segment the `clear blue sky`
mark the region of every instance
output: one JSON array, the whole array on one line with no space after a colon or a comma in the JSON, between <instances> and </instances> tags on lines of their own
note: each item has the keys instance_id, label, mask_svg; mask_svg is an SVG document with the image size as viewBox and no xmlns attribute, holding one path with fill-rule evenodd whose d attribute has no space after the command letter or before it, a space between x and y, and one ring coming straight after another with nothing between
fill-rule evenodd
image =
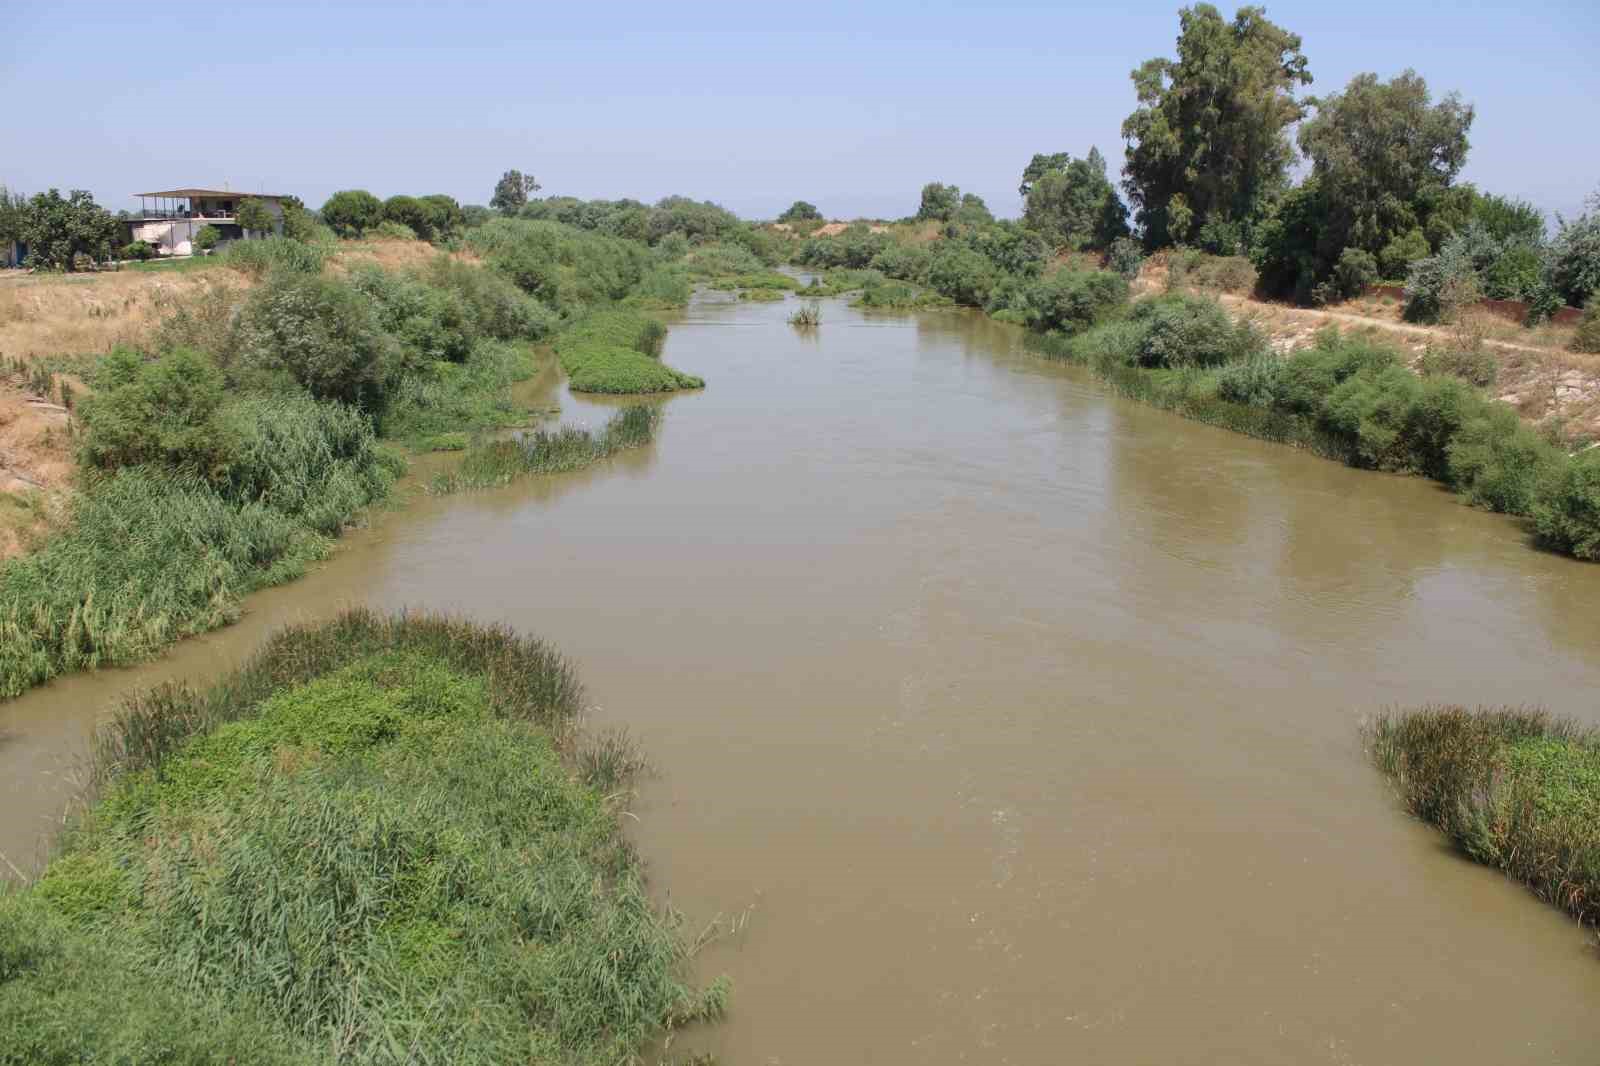
<instances>
[{"instance_id":1,"label":"clear blue sky","mask_svg":"<svg viewBox=\"0 0 1600 1066\"><path fill-rule=\"evenodd\" d=\"M1179 3L1136 0L1115 4L886 2L715 3L223 4L48 3L12 0L0 21L0 183L25 192L83 186L111 209L134 206L132 191L189 184L294 193L315 207L334 189L365 186L378 194L447 192L466 202L485 203L495 178L512 165L537 174L546 194L653 199L674 192L715 200L748 217L770 217L797 197L812 200L833 217L910 214L923 182L942 179L983 195L997 214L1015 214L1017 176L1033 152L1101 148L1116 169L1123 158L1118 126L1134 103L1128 72L1146 57L1172 53ZM1569 2L1418 4L1348 0L1268 4L1269 17L1302 35L1318 92L1338 89L1356 72L1419 69L1437 95L1455 88L1478 107L1465 179L1570 215L1600 183L1600 23L1591 0Z\"/></svg>"}]
</instances>

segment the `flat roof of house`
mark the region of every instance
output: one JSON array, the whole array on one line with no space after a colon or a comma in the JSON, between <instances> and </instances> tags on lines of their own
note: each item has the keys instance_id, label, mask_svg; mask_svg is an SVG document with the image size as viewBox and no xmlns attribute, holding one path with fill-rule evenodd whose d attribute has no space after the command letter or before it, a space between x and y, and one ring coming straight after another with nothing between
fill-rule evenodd
<instances>
[{"instance_id":1,"label":"flat roof of house","mask_svg":"<svg viewBox=\"0 0 1600 1066\"><path fill-rule=\"evenodd\" d=\"M285 194L254 193L242 190L225 190L194 188L177 189L136 193L131 195L138 197L241 198L285 199Z\"/></svg>"}]
</instances>

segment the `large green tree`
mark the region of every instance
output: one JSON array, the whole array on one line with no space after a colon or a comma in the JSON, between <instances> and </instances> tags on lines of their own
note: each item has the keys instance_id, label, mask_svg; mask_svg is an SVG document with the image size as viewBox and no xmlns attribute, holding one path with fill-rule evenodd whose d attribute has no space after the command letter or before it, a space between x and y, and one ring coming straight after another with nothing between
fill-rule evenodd
<instances>
[{"instance_id":1,"label":"large green tree","mask_svg":"<svg viewBox=\"0 0 1600 1066\"><path fill-rule=\"evenodd\" d=\"M1028 189L1025 195L1024 222L1054 247L1078 250L1091 247L1104 248L1115 238L1127 235L1126 208L1106 174L1106 161L1096 148L1091 147L1087 158L1075 159L1068 153L1034 156L1023 176L1022 186ZM1044 169L1038 166L1042 160L1048 165Z\"/></svg>"},{"instance_id":2,"label":"large green tree","mask_svg":"<svg viewBox=\"0 0 1600 1066\"><path fill-rule=\"evenodd\" d=\"M239 204L236 217L239 224L244 230L262 233L272 233L277 230L278 218L264 202L257 198L245 198Z\"/></svg>"},{"instance_id":3,"label":"large green tree","mask_svg":"<svg viewBox=\"0 0 1600 1066\"><path fill-rule=\"evenodd\" d=\"M804 200L797 200L778 217L778 221L786 223L819 220L823 217L821 211L814 205Z\"/></svg>"},{"instance_id":4,"label":"large green tree","mask_svg":"<svg viewBox=\"0 0 1600 1066\"><path fill-rule=\"evenodd\" d=\"M21 239L24 225L24 217L27 201L25 197L10 190L5 185L0 185L0 246Z\"/></svg>"},{"instance_id":5,"label":"large green tree","mask_svg":"<svg viewBox=\"0 0 1600 1066\"><path fill-rule=\"evenodd\" d=\"M532 174L524 175L520 170L510 169L504 173L495 186L488 206L508 215L514 215L527 203L530 195L542 188Z\"/></svg>"},{"instance_id":6,"label":"large green tree","mask_svg":"<svg viewBox=\"0 0 1600 1066\"><path fill-rule=\"evenodd\" d=\"M931 181L922 188L919 207L915 217L919 220L951 221L963 205L959 187Z\"/></svg>"},{"instance_id":7,"label":"large green tree","mask_svg":"<svg viewBox=\"0 0 1600 1066\"><path fill-rule=\"evenodd\" d=\"M324 204L320 213L323 221L341 237L357 238L384 221L384 205L376 196L365 190L344 190L334 193Z\"/></svg>"},{"instance_id":8,"label":"large green tree","mask_svg":"<svg viewBox=\"0 0 1600 1066\"><path fill-rule=\"evenodd\" d=\"M1331 264L1347 246L1380 255L1387 245L1416 229L1428 229L1429 214L1457 211L1462 225L1473 212L1474 195L1469 189L1450 196L1451 185L1466 160L1474 110L1453 92L1434 104L1424 79L1410 69L1385 83L1371 73L1356 75L1343 91L1307 101L1317 113L1299 129L1299 147L1312 160L1313 174L1321 190L1325 213L1316 251L1318 259ZM1429 240L1437 247L1458 225L1435 226Z\"/></svg>"},{"instance_id":9,"label":"large green tree","mask_svg":"<svg viewBox=\"0 0 1600 1066\"><path fill-rule=\"evenodd\" d=\"M1181 9L1176 59L1152 58L1131 73L1140 104L1121 126L1126 147L1125 186L1151 248L1187 240L1209 222L1213 227L1244 224L1287 188L1287 173L1294 154L1286 130L1304 114L1295 90L1312 81L1299 37L1266 19L1263 7L1243 7L1230 23L1209 3Z\"/></svg>"},{"instance_id":10,"label":"large green tree","mask_svg":"<svg viewBox=\"0 0 1600 1066\"><path fill-rule=\"evenodd\" d=\"M98 263L109 259L119 234L119 225L110 213L101 208L86 190L72 190L66 198L53 188L29 198L21 212L21 231L18 237L29 246L29 260L32 265L49 269L74 270L80 255Z\"/></svg>"}]
</instances>

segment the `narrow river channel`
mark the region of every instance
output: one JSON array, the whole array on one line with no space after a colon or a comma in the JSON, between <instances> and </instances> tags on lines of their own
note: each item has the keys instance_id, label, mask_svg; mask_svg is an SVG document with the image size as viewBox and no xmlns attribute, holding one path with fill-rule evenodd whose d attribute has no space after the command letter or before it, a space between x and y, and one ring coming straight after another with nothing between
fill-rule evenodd
<instances>
[{"instance_id":1,"label":"narrow river channel","mask_svg":"<svg viewBox=\"0 0 1600 1066\"><path fill-rule=\"evenodd\" d=\"M675 1049L714 1050L725 1063L1593 1063L1600 1048L1600 956L1590 935L1498 874L1459 859L1435 832L1407 819L1362 754L1358 723L1383 705L1439 702L1535 704L1600 723L1600 568L1531 550L1511 522L1465 508L1429 482L1359 472L1118 400L1088 375L1027 354L1016 330L962 313L870 316L830 300L809 337L784 324L793 306L703 298L672 329L664 358L710 386L672 399L658 443L602 468L485 493L421 500L356 534L311 578L252 598L244 621L143 668L67 679L0 708L0 850L26 868L70 791L70 758L93 719L128 685L214 673L248 653L272 627L357 602L452 609L547 636L577 660L599 725L627 725L656 764L637 803L637 837L659 891L685 911L692 931L718 914L744 917L743 931L702 951L700 970L733 977L732 1015L721 1026L680 1036ZM599 422L606 409L562 395L567 419Z\"/></svg>"}]
</instances>

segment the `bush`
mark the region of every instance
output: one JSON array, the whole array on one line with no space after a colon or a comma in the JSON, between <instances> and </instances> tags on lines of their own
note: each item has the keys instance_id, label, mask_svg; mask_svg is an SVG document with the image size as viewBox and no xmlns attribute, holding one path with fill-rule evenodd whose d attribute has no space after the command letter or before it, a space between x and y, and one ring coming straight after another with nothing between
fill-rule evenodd
<instances>
[{"instance_id":1,"label":"bush","mask_svg":"<svg viewBox=\"0 0 1600 1066\"><path fill-rule=\"evenodd\" d=\"M1211 367L1246 358L1262 350L1263 343L1253 328L1246 323L1235 323L1223 308L1213 300L1177 295L1142 301L1134 305L1133 319L1144 327L1144 335L1139 346L1137 362L1145 367Z\"/></svg>"},{"instance_id":2,"label":"bush","mask_svg":"<svg viewBox=\"0 0 1600 1066\"><path fill-rule=\"evenodd\" d=\"M660 350L664 334L659 322L637 312L619 309L591 314L560 335L553 346L573 391L612 394L643 394L705 387L703 379L674 370L652 356Z\"/></svg>"},{"instance_id":3,"label":"bush","mask_svg":"<svg viewBox=\"0 0 1600 1066\"><path fill-rule=\"evenodd\" d=\"M403 227L410 233L412 238L432 239L436 234L435 224L439 219L439 208L418 198L405 195L398 195L389 198L383 205L383 222ZM388 236L381 227L378 231L380 236Z\"/></svg>"},{"instance_id":4,"label":"bush","mask_svg":"<svg viewBox=\"0 0 1600 1066\"><path fill-rule=\"evenodd\" d=\"M500 340L523 339L540 340L553 333L558 323L557 313L523 293L510 279L495 271L459 262L441 254L422 271L422 277L432 286L448 293L466 307L471 320L480 334Z\"/></svg>"},{"instance_id":5,"label":"bush","mask_svg":"<svg viewBox=\"0 0 1600 1066\"><path fill-rule=\"evenodd\" d=\"M1534 527L1540 540L1548 546L1580 559L1600 561L1600 447L1591 447L1566 463L1564 468L1551 479L1533 510Z\"/></svg>"},{"instance_id":6,"label":"bush","mask_svg":"<svg viewBox=\"0 0 1600 1066\"><path fill-rule=\"evenodd\" d=\"M1522 420L1513 408L1500 403L1481 403L1463 422L1448 448L1448 482L1474 504L1493 511L1517 515L1530 515L1543 486L1558 473L1566 457Z\"/></svg>"},{"instance_id":7,"label":"bush","mask_svg":"<svg viewBox=\"0 0 1600 1066\"><path fill-rule=\"evenodd\" d=\"M398 345L381 327L371 302L350 286L326 277L276 272L248 297L240 322L243 362L257 371L283 373L318 399L333 399L370 410L381 409L386 392L401 369Z\"/></svg>"},{"instance_id":8,"label":"bush","mask_svg":"<svg viewBox=\"0 0 1600 1066\"><path fill-rule=\"evenodd\" d=\"M388 240L409 241L414 241L418 239L418 234L407 225L389 219L385 219L367 232L367 236Z\"/></svg>"},{"instance_id":9,"label":"bush","mask_svg":"<svg viewBox=\"0 0 1600 1066\"><path fill-rule=\"evenodd\" d=\"M201 227L195 235L192 245L195 250L208 252L215 248L221 241L221 231L214 225L208 224Z\"/></svg>"},{"instance_id":10,"label":"bush","mask_svg":"<svg viewBox=\"0 0 1600 1066\"><path fill-rule=\"evenodd\" d=\"M1588 353L1600 353L1600 294L1591 298L1571 342L1572 351Z\"/></svg>"},{"instance_id":11,"label":"bush","mask_svg":"<svg viewBox=\"0 0 1600 1066\"><path fill-rule=\"evenodd\" d=\"M373 302L380 325L407 349L411 365L442 360L461 362L465 359L480 335L469 306L450 292L427 285L417 279L388 273L375 265L353 269L347 278L350 286Z\"/></svg>"},{"instance_id":12,"label":"bush","mask_svg":"<svg viewBox=\"0 0 1600 1066\"><path fill-rule=\"evenodd\" d=\"M148 363L136 352L119 348L102 360L96 371L96 392L78 403L78 415L85 430L79 456L85 464L103 470L147 464L210 479L227 464L233 446L218 416L225 397L223 375L207 356L181 348Z\"/></svg>"},{"instance_id":13,"label":"bush","mask_svg":"<svg viewBox=\"0 0 1600 1066\"><path fill-rule=\"evenodd\" d=\"M1481 387L1492 385L1498 376L1500 365L1499 360L1489 348L1481 343L1461 343L1430 347L1421 357L1418 366L1423 373L1433 375L1440 374L1455 377Z\"/></svg>"},{"instance_id":14,"label":"bush","mask_svg":"<svg viewBox=\"0 0 1600 1066\"><path fill-rule=\"evenodd\" d=\"M919 283L925 280L933 255L925 246L895 243L889 245L875 255L868 265L889 278Z\"/></svg>"},{"instance_id":15,"label":"bush","mask_svg":"<svg viewBox=\"0 0 1600 1066\"><path fill-rule=\"evenodd\" d=\"M1286 413L1307 416L1319 414L1325 400L1334 388L1363 370L1378 371L1398 363L1398 354L1392 348L1360 338L1345 338L1332 328L1320 334L1314 347L1291 354L1284 362L1275 385L1273 406Z\"/></svg>"},{"instance_id":16,"label":"bush","mask_svg":"<svg viewBox=\"0 0 1600 1066\"><path fill-rule=\"evenodd\" d=\"M1345 248L1335 265L1332 279L1335 291L1339 299L1347 300L1356 298L1364 294L1369 286L1374 285L1379 279L1378 265L1374 256L1368 252L1357 248Z\"/></svg>"},{"instance_id":17,"label":"bush","mask_svg":"<svg viewBox=\"0 0 1600 1066\"><path fill-rule=\"evenodd\" d=\"M1600 291L1600 191L1586 201L1589 209L1575 220L1565 221L1551 243L1546 270L1546 282L1568 306L1582 307Z\"/></svg>"},{"instance_id":18,"label":"bush","mask_svg":"<svg viewBox=\"0 0 1600 1066\"><path fill-rule=\"evenodd\" d=\"M1087 328L1127 303L1129 291L1128 282L1118 274L1101 271L1063 271L1031 283L1023 292L1020 309L1028 326L1039 331L1056 330L1068 332Z\"/></svg>"},{"instance_id":19,"label":"bush","mask_svg":"<svg viewBox=\"0 0 1600 1066\"><path fill-rule=\"evenodd\" d=\"M928 270L927 281L931 288L959 304L976 307L984 306L997 279L994 268L984 255L946 240L933 254Z\"/></svg>"},{"instance_id":20,"label":"bush","mask_svg":"<svg viewBox=\"0 0 1600 1066\"><path fill-rule=\"evenodd\" d=\"M1536 248L1526 245L1513 245L1508 247L1497 257L1483 274L1483 291L1488 298L1502 300L1522 300L1530 298L1541 285L1543 266L1542 256Z\"/></svg>"},{"instance_id":21,"label":"bush","mask_svg":"<svg viewBox=\"0 0 1600 1066\"><path fill-rule=\"evenodd\" d=\"M259 278L274 270L316 275L322 270L326 253L324 247L285 237L274 236L265 238L230 242L222 255L222 262L230 268L252 277Z\"/></svg>"},{"instance_id":22,"label":"bush","mask_svg":"<svg viewBox=\"0 0 1600 1066\"><path fill-rule=\"evenodd\" d=\"M338 236L346 238L358 238L379 225L384 219L384 205L378 198L365 190L347 190L334 193L324 204L320 212L322 219Z\"/></svg>"},{"instance_id":23,"label":"bush","mask_svg":"<svg viewBox=\"0 0 1600 1066\"><path fill-rule=\"evenodd\" d=\"M1138 241L1129 237L1121 237L1111 242L1107 252L1107 267L1114 272L1131 281L1138 277L1143 263L1142 247Z\"/></svg>"},{"instance_id":24,"label":"bush","mask_svg":"<svg viewBox=\"0 0 1600 1066\"><path fill-rule=\"evenodd\" d=\"M1261 353L1222 367L1217 379L1217 393L1220 398L1229 402L1258 407L1272 407L1282 372L1282 362L1275 355Z\"/></svg>"},{"instance_id":25,"label":"bush","mask_svg":"<svg viewBox=\"0 0 1600 1066\"><path fill-rule=\"evenodd\" d=\"M381 419L382 435L404 439L413 447L432 451L431 442L466 435L464 431L527 426L530 414L525 404L518 404L508 390L512 384L532 377L537 368L530 349L526 345L485 339L476 344L464 362L433 362L401 379L392 390Z\"/></svg>"},{"instance_id":26,"label":"bush","mask_svg":"<svg viewBox=\"0 0 1600 1066\"><path fill-rule=\"evenodd\" d=\"M119 254L122 260L146 261L155 257L156 253L154 247L144 240L135 240L123 246ZM208 226L202 228L202 233L206 229L215 229Z\"/></svg>"},{"instance_id":27,"label":"bush","mask_svg":"<svg viewBox=\"0 0 1600 1066\"><path fill-rule=\"evenodd\" d=\"M1414 228L1390 241L1378 252L1377 260L1383 279L1393 279L1405 277L1414 262L1428 257L1431 253L1431 247L1422 229Z\"/></svg>"}]
</instances>

